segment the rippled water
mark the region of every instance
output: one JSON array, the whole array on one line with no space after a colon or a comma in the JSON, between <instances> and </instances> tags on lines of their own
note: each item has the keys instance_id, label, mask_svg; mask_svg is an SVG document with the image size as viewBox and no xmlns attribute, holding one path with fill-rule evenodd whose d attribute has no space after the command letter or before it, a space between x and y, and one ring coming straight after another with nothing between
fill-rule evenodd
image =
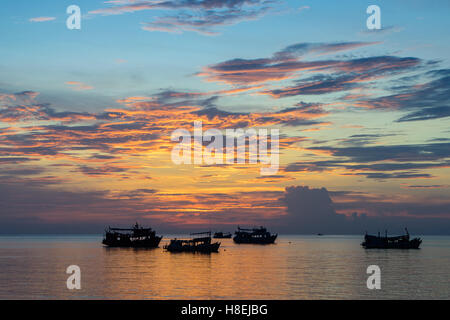
<instances>
[{"instance_id":1,"label":"rippled water","mask_svg":"<svg viewBox=\"0 0 450 320\"><path fill-rule=\"evenodd\" d=\"M221 299L437 299L450 299L450 237L425 236L421 250L365 250L359 245L363 237L349 236L280 236L275 245L262 246L254 245L236 245L229 239L224 239L219 253L209 255L184 253L172 254L162 250L166 237L157 249L138 249L105 248L100 244L101 236L40 236L10 237L2 236L0 240L0 299ZM382 290L369 290L366 286L366 267L373 264L380 266ZM68 265L78 265L81 269L81 290L69 291L66 286L67 275L65 271Z\"/></svg>"}]
</instances>

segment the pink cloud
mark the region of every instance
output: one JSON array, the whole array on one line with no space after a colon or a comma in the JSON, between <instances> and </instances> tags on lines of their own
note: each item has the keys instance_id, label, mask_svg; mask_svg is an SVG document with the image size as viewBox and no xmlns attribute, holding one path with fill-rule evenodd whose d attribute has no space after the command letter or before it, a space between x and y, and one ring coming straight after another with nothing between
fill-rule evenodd
<instances>
[{"instance_id":1,"label":"pink cloud","mask_svg":"<svg viewBox=\"0 0 450 320\"><path fill-rule=\"evenodd\" d=\"M72 86L73 90L79 91L86 90L91 90L95 88L91 86L81 82L75 81L69 81L64 83L67 85Z\"/></svg>"},{"instance_id":2,"label":"pink cloud","mask_svg":"<svg viewBox=\"0 0 450 320\"><path fill-rule=\"evenodd\" d=\"M44 22L56 20L56 18L54 17L33 17L35 18L30 18L29 21L32 22Z\"/></svg>"}]
</instances>

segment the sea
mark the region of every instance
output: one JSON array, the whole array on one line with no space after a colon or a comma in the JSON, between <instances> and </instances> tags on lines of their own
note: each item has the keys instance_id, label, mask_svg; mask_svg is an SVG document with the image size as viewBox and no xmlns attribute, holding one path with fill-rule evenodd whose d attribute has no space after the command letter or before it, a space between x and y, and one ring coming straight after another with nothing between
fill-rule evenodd
<instances>
[{"instance_id":1,"label":"sea","mask_svg":"<svg viewBox=\"0 0 450 320\"><path fill-rule=\"evenodd\" d=\"M171 237L182 237L174 235L165 236L158 249L108 248L101 245L102 235L32 235L26 236L0 236L0 299L181 299L185 300L202 299L369 299L450 299L450 236L422 236L423 242L419 250L379 249L365 249L361 247L362 236L312 235L280 235L274 245L235 244L231 239L220 239L221 245L219 252L211 254L179 253L168 253L162 248ZM81 289L67 289L67 279L72 275L66 273L68 266L79 266ZM372 274L367 273L368 266L379 266L380 289L369 289L367 283Z\"/></svg>"}]
</instances>

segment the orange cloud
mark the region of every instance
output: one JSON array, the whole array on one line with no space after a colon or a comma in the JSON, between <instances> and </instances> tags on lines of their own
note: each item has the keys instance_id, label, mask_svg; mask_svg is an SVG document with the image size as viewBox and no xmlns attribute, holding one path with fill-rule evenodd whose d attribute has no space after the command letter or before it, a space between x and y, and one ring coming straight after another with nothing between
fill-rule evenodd
<instances>
[{"instance_id":1,"label":"orange cloud","mask_svg":"<svg viewBox=\"0 0 450 320\"><path fill-rule=\"evenodd\" d=\"M91 86L81 82L75 81L66 81L65 84L73 87L73 90L80 91L87 90L91 90L95 88Z\"/></svg>"}]
</instances>

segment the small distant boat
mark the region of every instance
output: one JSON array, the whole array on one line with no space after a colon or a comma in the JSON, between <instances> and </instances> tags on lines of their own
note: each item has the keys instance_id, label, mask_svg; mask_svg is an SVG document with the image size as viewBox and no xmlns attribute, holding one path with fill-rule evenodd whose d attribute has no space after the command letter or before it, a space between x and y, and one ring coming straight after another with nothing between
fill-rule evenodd
<instances>
[{"instance_id":1,"label":"small distant boat","mask_svg":"<svg viewBox=\"0 0 450 320\"><path fill-rule=\"evenodd\" d=\"M379 234L376 236L366 234L364 240L361 244L364 248L369 249L375 248L384 249L418 249L422 241L420 238L411 239L407 228L405 228L406 234L401 236L387 237L387 230L384 237Z\"/></svg>"},{"instance_id":2,"label":"small distant boat","mask_svg":"<svg viewBox=\"0 0 450 320\"><path fill-rule=\"evenodd\" d=\"M323 234L322 233L318 233L317 236L323 236Z\"/></svg>"},{"instance_id":3,"label":"small distant boat","mask_svg":"<svg viewBox=\"0 0 450 320\"><path fill-rule=\"evenodd\" d=\"M260 228L247 229L238 227L238 229L235 233L235 235L233 239L235 243L242 244L273 244L277 238L277 234L272 234L265 228L261 226Z\"/></svg>"},{"instance_id":4,"label":"small distant boat","mask_svg":"<svg viewBox=\"0 0 450 320\"><path fill-rule=\"evenodd\" d=\"M171 252L197 252L206 253L217 252L220 246L220 242L216 242L212 243L211 240L211 232L200 232L198 233L191 233L191 236L198 236L191 239L186 240L178 239L171 239L169 244L163 247L168 251Z\"/></svg>"},{"instance_id":5,"label":"small distant boat","mask_svg":"<svg viewBox=\"0 0 450 320\"><path fill-rule=\"evenodd\" d=\"M215 232L213 238L222 239L227 239L232 237L232 234L228 232L225 233L221 232Z\"/></svg>"},{"instance_id":6,"label":"small distant boat","mask_svg":"<svg viewBox=\"0 0 450 320\"><path fill-rule=\"evenodd\" d=\"M150 228L146 228L140 227L137 222L134 227L130 228L109 228L105 230L105 234L102 243L107 246L112 247L131 247L150 248L154 248L158 247L161 240L163 236L156 236L156 232Z\"/></svg>"}]
</instances>

